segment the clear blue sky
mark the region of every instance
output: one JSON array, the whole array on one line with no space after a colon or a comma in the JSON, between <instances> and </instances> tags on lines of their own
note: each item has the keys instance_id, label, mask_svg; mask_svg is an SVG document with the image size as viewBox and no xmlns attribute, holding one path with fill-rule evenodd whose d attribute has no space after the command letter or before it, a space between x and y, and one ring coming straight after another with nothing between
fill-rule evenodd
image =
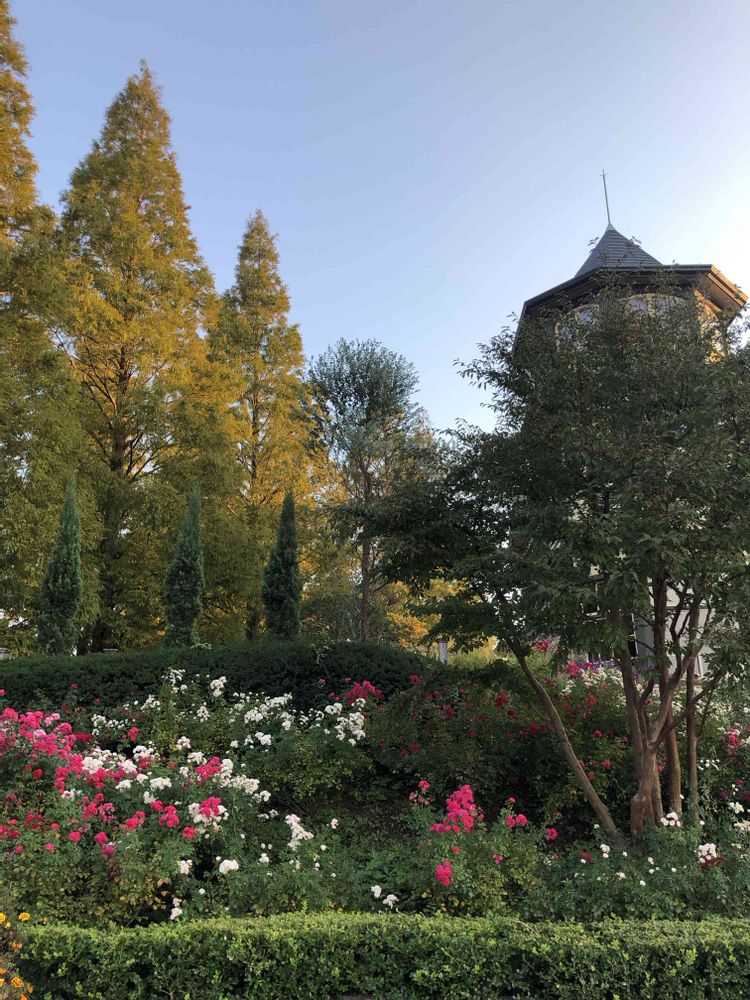
<instances>
[{"instance_id":1,"label":"clear blue sky","mask_svg":"<svg viewBox=\"0 0 750 1000\"><path fill-rule=\"evenodd\" d=\"M262 0L11 0L30 65L30 84L37 110L33 146L40 165L40 194L53 204L100 127L106 106L145 57L163 88L195 233L220 290L231 282L236 250L247 216L260 206L279 235L282 270L309 357L339 338L374 337L405 354L419 368L422 400L436 426L445 428L458 417L487 423L479 393L456 375L453 359L467 360L532 295L571 277L606 224L599 171L608 171L613 223L664 263L714 263L732 280L750 290L750 212L747 111L750 76L750 5L744 0L578 0L574 4L551 0Z\"/></svg>"}]
</instances>

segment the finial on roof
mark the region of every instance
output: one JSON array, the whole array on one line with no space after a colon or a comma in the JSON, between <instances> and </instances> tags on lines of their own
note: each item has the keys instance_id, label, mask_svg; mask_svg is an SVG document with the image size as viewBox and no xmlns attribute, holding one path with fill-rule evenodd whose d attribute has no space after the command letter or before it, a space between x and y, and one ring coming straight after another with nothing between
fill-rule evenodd
<instances>
[{"instance_id":1,"label":"finial on roof","mask_svg":"<svg viewBox=\"0 0 750 1000\"><path fill-rule=\"evenodd\" d=\"M609 224L611 227L610 209L609 210L608 195L606 181L606 174L603 169L601 174L603 182L606 208L608 221L608 226Z\"/></svg>"}]
</instances>

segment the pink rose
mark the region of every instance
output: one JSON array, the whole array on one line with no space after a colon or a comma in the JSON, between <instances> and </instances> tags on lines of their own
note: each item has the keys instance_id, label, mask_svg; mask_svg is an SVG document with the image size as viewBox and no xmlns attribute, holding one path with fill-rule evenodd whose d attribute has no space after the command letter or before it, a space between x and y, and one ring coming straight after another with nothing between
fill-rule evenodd
<instances>
[{"instance_id":1,"label":"pink rose","mask_svg":"<svg viewBox=\"0 0 750 1000\"><path fill-rule=\"evenodd\" d=\"M452 867L450 861L446 859L446 860L436 866L435 872L435 876L438 881L445 886L450 886L452 879Z\"/></svg>"}]
</instances>

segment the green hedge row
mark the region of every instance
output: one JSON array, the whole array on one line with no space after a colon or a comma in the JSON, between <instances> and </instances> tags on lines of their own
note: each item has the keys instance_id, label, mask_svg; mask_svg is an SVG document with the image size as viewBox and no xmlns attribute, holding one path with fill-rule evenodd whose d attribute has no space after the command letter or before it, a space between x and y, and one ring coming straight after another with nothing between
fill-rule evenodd
<instances>
[{"instance_id":1,"label":"green hedge row","mask_svg":"<svg viewBox=\"0 0 750 1000\"><path fill-rule=\"evenodd\" d=\"M78 703L91 704L98 698L103 706L114 706L131 697L142 698L158 690L167 671L172 667L185 671L186 680L195 675L227 676L230 690L262 692L274 696L292 691L298 704L307 707L327 698L329 690L341 694L350 684L348 679L371 681L387 695L408 685L410 676L434 669L437 661L391 646L373 642L339 642L323 646L302 639L291 641L269 641L215 648L158 649L138 652L23 658L0 662L0 686L15 708L38 707L39 699L58 704L71 696L71 685L75 684Z\"/></svg>"},{"instance_id":2,"label":"green hedge row","mask_svg":"<svg viewBox=\"0 0 750 1000\"><path fill-rule=\"evenodd\" d=\"M175 1000L250 998L257 1000L287 1000L362 995L383 1000L390 998L530 998L550 1000L707 1000L746 996L750 973L750 922L616 922L594 926L569 923L529 925L510 920L431 918L397 915L324 914L308 916L296 915L250 920L219 920L131 929L79 929L64 925L30 929L21 971L35 987L34 999L65 1000L82 997L97 1000L166 997Z\"/></svg>"}]
</instances>

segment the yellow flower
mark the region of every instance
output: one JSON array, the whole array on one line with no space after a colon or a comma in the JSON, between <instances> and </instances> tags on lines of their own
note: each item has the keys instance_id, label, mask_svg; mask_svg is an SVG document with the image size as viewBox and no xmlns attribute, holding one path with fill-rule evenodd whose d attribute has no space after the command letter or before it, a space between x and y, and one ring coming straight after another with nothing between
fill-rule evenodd
<instances>
[{"instance_id":1,"label":"yellow flower","mask_svg":"<svg viewBox=\"0 0 750 1000\"><path fill-rule=\"evenodd\" d=\"M20 912L18 919L25 922L26 921L30 919L30 914L27 912L22 912L21 914Z\"/></svg>"},{"instance_id":2,"label":"yellow flower","mask_svg":"<svg viewBox=\"0 0 750 1000\"><path fill-rule=\"evenodd\" d=\"M4 923L7 918L5 913L1 912L0 913L0 923Z\"/></svg>"},{"instance_id":3,"label":"yellow flower","mask_svg":"<svg viewBox=\"0 0 750 1000\"><path fill-rule=\"evenodd\" d=\"M16 988L23 986L23 981L20 977L16 976L11 980L11 985Z\"/></svg>"}]
</instances>

